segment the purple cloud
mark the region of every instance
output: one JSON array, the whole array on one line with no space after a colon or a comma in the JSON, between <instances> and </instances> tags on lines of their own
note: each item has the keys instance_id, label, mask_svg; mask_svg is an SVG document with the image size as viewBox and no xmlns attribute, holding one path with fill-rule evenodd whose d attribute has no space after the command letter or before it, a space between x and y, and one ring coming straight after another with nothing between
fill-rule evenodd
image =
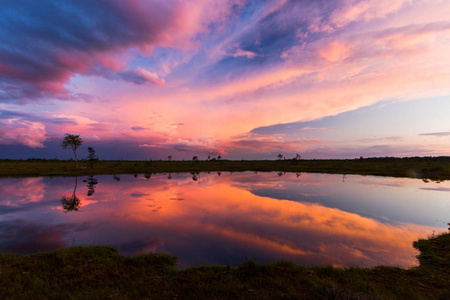
<instances>
[{"instance_id":1,"label":"purple cloud","mask_svg":"<svg viewBox=\"0 0 450 300\"><path fill-rule=\"evenodd\" d=\"M145 130L149 129L144 127L138 126L135 126L131 127L131 129L137 131Z\"/></svg>"},{"instance_id":2,"label":"purple cloud","mask_svg":"<svg viewBox=\"0 0 450 300\"><path fill-rule=\"evenodd\" d=\"M85 0L66 2L47 0L36 2L20 0L3 2L0 6L2 16L0 22L0 97L2 101L18 102L22 100L52 97L62 98L67 94L64 85L75 74L88 74L102 76L109 79L123 80L139 84L149 83L164 86L164 80L154 73L143 69L128 70L120 59L128 49L137 49L143 53L150 53L155 45L184 47L190 37L201 29L198 21L193 23L187 12L188 5L180 1L144 1L136 0L124 2L118 1L97 1L93 2Z\"/></svg>"}]
</instances>

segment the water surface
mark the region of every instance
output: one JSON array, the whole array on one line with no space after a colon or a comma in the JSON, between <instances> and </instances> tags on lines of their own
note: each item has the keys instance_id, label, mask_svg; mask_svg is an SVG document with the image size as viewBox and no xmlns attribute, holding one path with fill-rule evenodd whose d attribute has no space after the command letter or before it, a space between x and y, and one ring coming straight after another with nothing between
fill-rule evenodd
<instances>
[{"instance_id":1,"label":"water surface","mask_svg":"<svg viewBox=\"0 0 450 300\"><path fill-rule=\"evenodd\" d=\"M101 176L70 178L0 178L0 252L25 253L57 249L75 245L109 245L117 247L120 253L130 255L161 252L178 256L180 267L214 263L237 265L248 257L263 262L285 259L306 265L366 266L385 265L412 266L416 264L415 251L412 246L413 240L446 230L450 214L450 182L426 182L416 179L302 173L245 173L178 174Z\"/></svg>"}]
</instances>

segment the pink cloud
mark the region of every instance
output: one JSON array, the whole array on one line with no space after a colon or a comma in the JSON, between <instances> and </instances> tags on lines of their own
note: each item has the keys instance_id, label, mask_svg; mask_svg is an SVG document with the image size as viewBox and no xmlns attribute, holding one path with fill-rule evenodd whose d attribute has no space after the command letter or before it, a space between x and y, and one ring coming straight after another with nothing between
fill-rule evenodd
<instances>
[{"instance_id":1,"label":"pink cloud","mask_svg":"<svg viewBox=\"0 0 450 300\"><path fill-rule=\"evenodd\" d=\"M412 0L344 0L342 6L333 12L330 17L330 25L334 28L341 28L353 22L366 22L374 19L387 17L388 15L396 12L405 6L412 3Z\"/></svg>"},{"instance_id":2,"label":"pink cloud","mask_svg":"<svg viewBox=\"0 0 450 300\"><path fill-rule=\"evenodd\" d=\"M44 147L43 143L46 139L46 132L45 127L42 123L22 120L16 119L9 119L5 120L0 120L1 127L0 128L0 145L24 145L33 148L42 148Z\"/></svg>"},{"instance_id":3,"label":"pink cloud","mask_svg":"<svg viewBox=\"0 0 450 300\"><path fill-rule=\"evenodd\" d=\"M350 52L349 46L345 43L343 43L335 41L332 41L327 43L321 47L317 50L317 54L318 56L327 60L331 62L335 62L340 61L348 57Z\"/></svg>"},{"instance_id":4,"label":"pink cloud","mask_svg":"<svg viewBox=\"0 0 450 300\"><path fill-rule=\"evenodd\" d=\"M94 30L80 20L79 26L65 28L60 19L36 20L38 24L48 25L49 35L26 35L21 39L10 39L14 52L0 54L0 73L6 80L0 82L1 98L8 99L57 97L75 99L89 94L96 101L59 104L56 100L47 109L62 117L75 120L73 124L44 124L47 136L55 137L67 132L75 132L104 141L118 139L152 147L209 153L229 153L237 148L243 151L277 151L285 146L288 151L322 149L321 140L252 136L242 134L261 126L318 119L356 109L389 99L402 101L450 94L449 81L450 26L447 19L450 6L444 1L433 3L433 9L424 7L434 1L337 1L336 5L322 8L314 2L277 1L255 6L250 15L237 15L244 10L243 1L140 1L95 3L101 10L87 9L77 2L73 8L100 23ZM372 136L364 139L374 144L381 141ZM23 133L14 135L18 142ZM430 132L448 130L432 128ZM393 139L382 143L399 143Z\"/></svg>"},{"instance_id":5,"label":"pink cloud","mask_svg":"<svg viewBox=\"0 0 450 300\"><path fill-rule=\"evenodd\" d=\"M151 72L141 68L137 70L137 74L141 75L143 77L149 82L150 82L159 86L165 86L165 80L160 78L159 78L157 74Z\"/></svg>"},{"instance_id":6,"label":"pink cloud","mask_svg":"<svg viewBox=\"0 0 450 300\"><path fill-rule=\"evenodd\" d=\"M123 2L119 1L99 2L87 7L84 3L76 2L64 7L56 2L49 7L49 14L44 17L34 13L35 5L24 7L10 7L11 11L17 10L28 19L33 20L33 24L23 24L15 29L15 35L4 39L7 50L0 53L0 75L4 76L2 80L6 89L18 88L21 92L4 94L5 100L18 101L25 98L31 99L44 96L61 97L66 93L64 85L74 74L87 74L104 76L109 79L129 80L137 84L150 83L163 86L166 82L152 71L142 69L127 70L123 60L127 58L126 52L131 49L138 49L142 55L150 55L155 46L185 49L195 47L195 36L208 32L210 23L219 23L228 19L240 1L214 1L200 0L193 2L187 2L175 0L167 2L134 0ZM4 19L4 22L15 23L15 19ZM103 71L92 71L98 64ZM96 20L95 27L90 23L85 20ZM27 26L33 26L36 30L26 30ZM129 78L139 75L140 79ZM84 13L86 18L79 18ZM16 51L7 49L21 49ZM48 28L47 32L42 28Z\"/></svg>"},{"instance_id":7,"label":"pink cloud","mask_svg":"<svg viewBox=\"0 0 450 300\"><path fill-rule=\"evenodd\" d=\"M251 51L247 51L242 49L238 49L231 55L234 57L239 57L244 56L251 59L255 58L256 56L260 56L256 53Z\"/></svg>"}]
</instances>

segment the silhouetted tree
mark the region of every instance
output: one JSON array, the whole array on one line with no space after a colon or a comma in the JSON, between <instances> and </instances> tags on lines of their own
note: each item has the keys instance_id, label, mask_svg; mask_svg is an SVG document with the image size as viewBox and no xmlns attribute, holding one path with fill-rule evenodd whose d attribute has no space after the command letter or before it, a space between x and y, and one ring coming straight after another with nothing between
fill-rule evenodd
<instances>
[{"instance_id":1,"label":"silhouetted tree","mask_svg":"<svg viewBox=\"0 0 450 300\"><path fill-rule=\"evenodd\" d=\"M283 157L283 155L282 154L278 154L277 156L280 161Z\"/></svg>"},{"instance_id":2,"label":"silhouetted tree","mask_svg":"<svg viewBox=\"0 0 450 300\"><path fill-rule=\"evenodd\" d=\"M220 159L222 158L220 154L217 158L217 160L222 160Z\"/></svg>"},{"instance_id":3,"label":"silhouetted tree","mask_svg":"<svg viewBox=\"0 0 450 300\"><path fill-rule=\"evenodd\" d=\"M168 158L169 161L173 160L172 159L172 155L169 155Z\"/></svg>"},{"instance_id":4,"label":"silhouetted tree","mask_svg":"<svg viewBox=\"0 0 450 300\"><path fill-rule=\"evenodd\" d=\"M301 155L300 155L297 153L295 158L298 160L302 159L301 158Z\"/></svg>"},{"instance_id":5,"label":"silhouetted tree","mask_svg":"<svg viewBox=\"0 0 450 300\"><path fill-rule=\"evenodd\" d=\"M93 169L94 164L98 161L98 157L96 155L95 151L92 147L88 147L88 151L89 153L87 158L88 164L91 169Z\"/></svg>"},{"instance_id":6,"label":"silhouetted tree","mask_svg":"<svg viewBox=\"0 0 450 300\"><path fill-rule=\"evenodd\" d=\"M198 161L198 156L195 156L191 159L196 162Z\"/></svg>"},{"instance_id":7,"label":"silhouetted tree","mask_svg":"<svg viewBox=\"0 0 450 300\"><path fill-rule=\"evenodd\" d=\"M208 161L209 161L211 157L209 154L208 157L207 155Z\"/></svg>"},{"instance_id":8,"label":"silhouetted tree","mask_svg":"<svg viewBox=\"0 0 450 300\"><path fill-rule=\"evenodd\" d=\"M71 149L74 153L77 169L78 167L78 161L76 151L81 145L83 141L80 137L80 135L70 134L66 133L62 143L61 145L63 149Z\"/></svg>"}]
</instances>

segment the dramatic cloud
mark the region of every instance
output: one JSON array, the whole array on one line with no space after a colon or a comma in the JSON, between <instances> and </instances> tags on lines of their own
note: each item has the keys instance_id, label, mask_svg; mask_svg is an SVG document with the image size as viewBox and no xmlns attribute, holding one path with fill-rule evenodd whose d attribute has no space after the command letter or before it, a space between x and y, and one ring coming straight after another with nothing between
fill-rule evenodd
<instances>
[{"instance_id":1,"label":"dramatic cloud","mask_svg":"<svg viewBox=\"0 0 450 300\"><path fill-rule=\"evenodd\" d=\"M20 0L0 4L3 13L0 23L0 105L2 128L2 145L26 145L37 147L68 132L76 132L91 141L100 141L109 145L118 142L130 153L146 153L142 158L180 154L185 159L197 154L219 154L238 159L243 155L264 158L282 152L288 156L301 151L315 157L337 157L368 156L384 150L395 156L409 153L447 155L450 143L445 137L449 129L445 125L449 112L450 52L450 4L445 1L381 0L333 0L315 1L269 0L264 1L242 0L98 1L94 3L85 0L68 3L46 0L37 3Z\"/></svg>"},{"instance_id":2,"label":"dramatic cloud","mask_svg":"<svg viewBox=\"0 0 450 300\"><path fill-rule=\"evenodd\" d=\"M195 45L192 39L197 34L208 31L209 24L226 20L234 5L234 1L197 1L190 3L179 1L142 1L136 0L124 2L116 1L100 1L93 3L85 0L68 3L50 0L41 1L37 3L21 0L2 4L2 18L0 22L0 41L2 45L0 49L0 75L2 91L1 100L12 101L17 100L60 96L66 93L64 85L75 74L97 75L110 79L126 80L137 84L150 83L163 86L165 82L155 73L145 69L125 70L128 49L135 49L145 55L150 54L155 46L165 46L187 49Z\"/></svg>"}]
</instances>

